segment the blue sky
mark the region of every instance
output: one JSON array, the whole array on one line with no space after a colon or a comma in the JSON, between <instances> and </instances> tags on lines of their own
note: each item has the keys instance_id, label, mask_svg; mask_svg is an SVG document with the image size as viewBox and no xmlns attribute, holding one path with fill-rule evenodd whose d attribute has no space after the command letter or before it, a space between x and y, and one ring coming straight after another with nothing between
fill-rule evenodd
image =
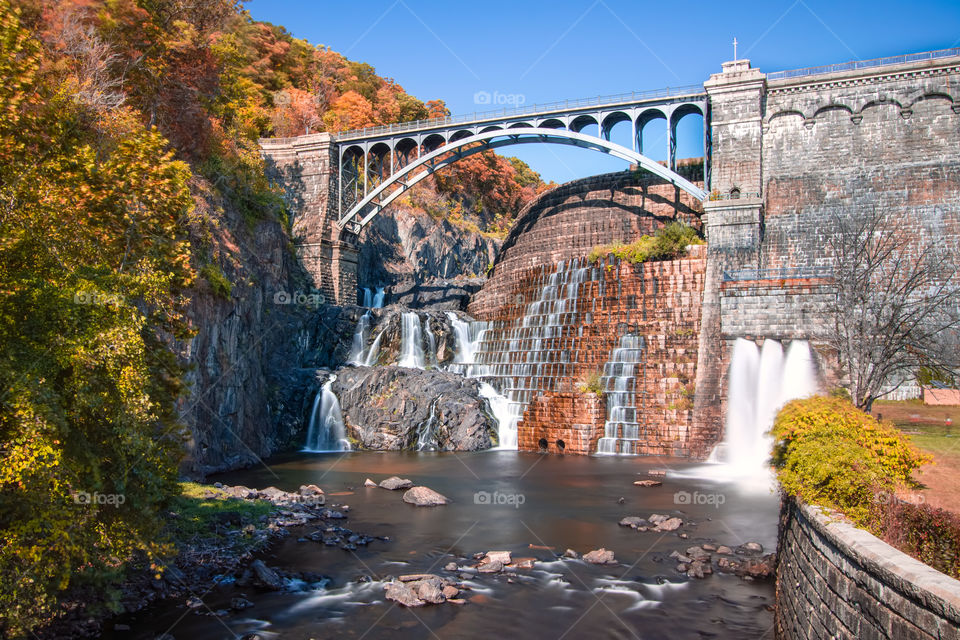
<instances>
[{"instance_id":1,"label":"blue sky","mask_svg":"<svg viewBox=\"0 0 960 640\"><path fill-rule=\"evenodd\" d=\"M358 2L303 0L254 0L245 5L254 18L285 26L291 33L314 44L324 44L354 60L366 62L422 100L442 98L455 115L491 108L474 102L476 93L485 91L506 102L529 104L701 83L733 57L732 39L737 38L739 56L766 72L960 46L960 2L932 1L906 2L792 0L751 4L722 2L640 2L628 0L515 0L471 1L365 0ZM625 168L623 162L595 152L551 145L535 145L503 151L522 158L547 179L562 182L578 177ZM700 123L686 117L678 133L680 155L698 155ZM665 127L662 120L644 139L644 152L662 161L666 154ZM614 131L614 140L628 144L624 129Z\"/></svg>"}]
</instances>

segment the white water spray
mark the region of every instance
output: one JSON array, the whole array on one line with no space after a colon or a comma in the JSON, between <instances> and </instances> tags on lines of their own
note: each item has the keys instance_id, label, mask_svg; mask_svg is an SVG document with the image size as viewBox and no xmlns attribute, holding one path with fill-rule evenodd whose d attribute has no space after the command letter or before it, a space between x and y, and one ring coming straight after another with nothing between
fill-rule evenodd
<instances>
[{"instance_id":1,"label":"white water spray","mask_svg":"<svg viewBox=\"0 0 960 640\"><path fill-rule=\"evenodd\" d=\"M711 461L724 463L730 476L753 476L765 473L772 443L769 433L777 411L790 400L811 396L817 393L816 372L808 343L799 339L792 342L785 358L779 341L765 340L762 351L751 341L738 339L734 345L728 380L728 404L724 440L711 457Z\"/></svg>"},{"instance_id":2,"label":"white water spray","mask_svg":"<svg viewBox=\"0 0 960 640\"><path fill-rule=\"evenodd\" d=\"M424 369L424 354L422 344L422 331L420 319L416 312L404 312L402 318L401 354L397 364L402 367Z\"/></svg>"},{"instance_id":3,"label":"white water spray","mask_svg":"<svg viewBox=\"0 0 960 640\"><path fill-rule=\"evenodd\" d=\"M323 385L316 395L312 408L304 451L315 452L346 451L350 450L350 444L345 435L345 428L338 399L332 390L332 384L337 376L332 377Z\"/></svg>"}]
</instances>

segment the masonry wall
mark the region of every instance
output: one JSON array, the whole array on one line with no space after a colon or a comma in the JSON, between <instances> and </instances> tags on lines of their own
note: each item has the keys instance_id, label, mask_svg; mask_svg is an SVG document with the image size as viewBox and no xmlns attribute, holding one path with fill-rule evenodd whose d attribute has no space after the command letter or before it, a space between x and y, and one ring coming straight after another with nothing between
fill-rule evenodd
<instances>
[{"instance_id":1,"label":"masonry wall","mask_svg":"<svg viewBox=\"0 0 960 640\"><path fill-rule=\"evenodd\" d=\"M312 281L313 288L322 292L328 301L340 304L352 304L356 303L358 250L355 237L337 227L337 208L336 152L329 134L320 133L289 138L260 139L261 153L265 159L268 177L283 188L285 200L291 212L294 242L299 259Z\"/></svg>"},{"instance_id":2,"label":"masonry wall","mask_svg":"<svg viewBox=\"0 0 960 640\"><path fill-rule=\"evenodd\" d=\"M890 223L910 230L921 239L947 242L955 250L960 233L960 62L956 59L768 82L765 99L763 145L764 225L760 267L804 266L830 263L826 248L838 217L862 216L875 209L888 216Z\"/></svg>"},{"instance_id":3,"label":"masonry wall","mask_svg":"<svg viewBox=\"0 0 960 640\"><path fill-rule=\"evenodd\" d=\"M798 506L793 500L784 503L779 534L775 617L777 637L786 640L817 638L849 639L944 640L960 638L960 582L934 570L864 531L825 514L818 507Z\"/></svg>"},{"instance_id":4,"label":"masonry wall","mask_svg":"<svg viewBox=\"0 0 960 640\"><path fill-rule=\"evenodd\" d=\"M548 441L548 451L559 452L557 441L564 440L564 453L595 453L597 441L603 434L607 411L603 400L579 389L591 373L603 374L605 364L626 333L644 338L643 360L635 369L635 405L642 428L639 441L629 453L680 457L703 456L715 434L701 434L692 428L692 404L706 260L706 246L697 245L683 259L634 265L612 259L592 267L589 277L581 284L575 307L560 315L556 334L545 347L557 356L557 365L547 368L542 377L532 378L526 383L537 390L518 427L519 449L538 451L541 438ZM496 311L496 327L489 332L490 348L509 351L512 332L523 323L523 309L537 298L554 267L532 268L521 280L524 284L510 292L519 302Z\"/></svg>"},{"instance_id":5,"label":"masonry wall","mask_svg":"<svg viewBox=\"0 0 960 640\"><path fill-rule=\"evenodd\" d=\"M516 303L516 292L523 288L533 269L587 256L593 247L618 241L629 243L646 234L652 234L669 221L680 220L700 229L701 204L692 197L659 178L632 171L625 171L595 176L570 182L543 194L525 207L505 240L486 285L471 301L469 313L479 319L492 319L501 312ZM698 165L678 168L687 178L702 186L702 169Z\"/></svg>"}]
</instances>

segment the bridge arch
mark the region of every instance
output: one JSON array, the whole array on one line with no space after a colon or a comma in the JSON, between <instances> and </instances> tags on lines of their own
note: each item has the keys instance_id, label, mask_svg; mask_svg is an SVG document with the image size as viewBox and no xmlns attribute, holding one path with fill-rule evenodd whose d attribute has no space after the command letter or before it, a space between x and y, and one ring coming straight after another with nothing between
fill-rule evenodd
<instances>
[{"instance_id":1,"label":"bridge arch","mask_svg":"<svg viewBox=\"0 0 960 640\"><path fill-rule=\"evenodd\" d=\"M337 223L341 229L349 225L356 234L375 216L394 200L420 181L442 168L473 154L510 145L544 143L569 145L605 153L638 165L671 183L701 201L706 199L707 193L675 172L665 167L636 151L603 139L569 130L532 127L488 131L455 140L431 151L404 167L382 182L359 202L354 205ZM363 213L360 221L354 220Z\"/></svg>"}]
</instances>

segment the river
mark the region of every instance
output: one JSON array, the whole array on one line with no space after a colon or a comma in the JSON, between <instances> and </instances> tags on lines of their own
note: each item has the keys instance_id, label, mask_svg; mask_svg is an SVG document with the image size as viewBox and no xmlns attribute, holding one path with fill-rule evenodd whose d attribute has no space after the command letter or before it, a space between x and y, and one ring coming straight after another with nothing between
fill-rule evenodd
<instances>
[{"instance_id":1,"label":"river","mask_svg":"<svg viewBox=\"0 0 960 640\"><path fill-rule=\"evenodd\" d=\"M526 638L772 638L773 584L716 573L699 581L678 574L669 552L708 542L734 547L753 540L772 552L776 544L778 500L769 490L750 484L720 484L688 475L695 464L652 458L538 455L505 450L471 453L354 452L330 454L293 454L268 460L269 466L220 475L207 480L262 488L271 485L290 491L302 484L317 483L327 494L328 503L350 504L348 528L365 534L390 537L353 552L308 541L297 542L297 532L273 547L263 558L269 566L322 573L332 579L325 591L265 593L225 586L203 598L215 610L242 591L256 606L219 619L187 613L183 603L159 605L132 619L133 632L113 636L151 639L168 630L176 638L236 638L255 631L265 638L303 639L314 638ZM510 550L514 555L540 558L533 570L473 578L464 605L445 604L409 610L384 599L381 579L406 573L431 572L446 575L444 564L490 550ZM363 487L366 477L378 482L395 474L448 495L452 505L422 509L401 502L402 492ZM688 523L675 533L640 532L617 525L621 517L656 513L680 515ZM578 560L560 560L550 551L538 547L552 547L559 556L568 548L581 553L604 546L615 552L618 565L594 566ZM661 487L643 488L631 484L652 469L669 469Z\"/></svg>"}]
</instances>

